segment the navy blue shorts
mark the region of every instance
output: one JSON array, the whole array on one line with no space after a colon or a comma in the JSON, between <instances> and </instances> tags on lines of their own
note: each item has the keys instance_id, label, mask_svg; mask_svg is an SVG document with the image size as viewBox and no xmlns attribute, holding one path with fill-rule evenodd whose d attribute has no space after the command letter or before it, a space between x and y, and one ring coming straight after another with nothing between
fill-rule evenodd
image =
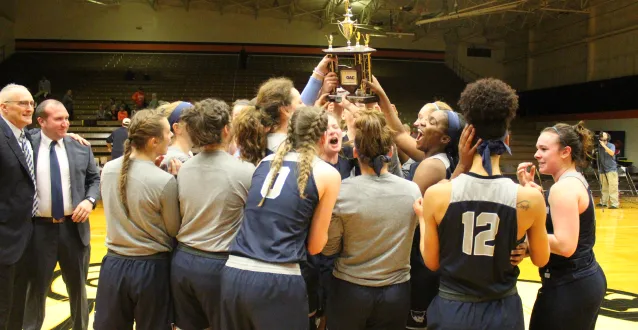
<instances>
[{"instance_id":1,"label":"navy blue shorts","mask_svg":"<svg viewBox=\"0 0 638 330\"><path fill-rule=\"evenodd\" d=\"M447 299L436 296L428 308L427 315L428 322L427 327L428 330L437 330L441 329L450 330L491 330L495 329L504 330L524 330L525 326L521 299L518 293L498 300L480 302L465 302Z\"/></svg>"},{"instance_id":2,"label":"navy blue shorts","mask_svg":"<svg viewBox=\"0 0 638 330\"><path fill-rule=\"evenodd\" d=\"M380 287L368 287L355 284L333 277L331 283L326 315L327 329L334 330L372 329L379 330L404 330L406 325L406 315L410 307L410 282Z\"/></svg>"},{"instance_id":3,"label":"navy blue shorts","mask_svg":"<svg viewBox=\"0 0 638 330\"><path fill-rule=\"evenodd\" d=\"M228 330L279 330L283 329L290 330L307 330L309 325L308 313L309 313L305 282L301 275L288 275L244 270L227 266L222 270L221 283L221 329Z\"/></svg>"},{"instance_id":4,"label":"navy blue shorts","mask_svg":"<svg viewBox=\"0 0 638 330\"><path fill-rule=\"evenodd\" d=\"M175 311L175 324L182 330L220 329L219 307L221 274L227 259L226 255L208 253L179 245L173 257L171 267L171 287Z\"/></svg>"},{"instance_id":5,"label":"navy blue shorts","mask_svg":"<svg viewBox=\"0 0 638 330\"><path fill-rule=\"evenodd\" d=\"M173 309L170 291L170 255L166 253L145 257L124 257L110 252L104 257L100 271L95 310L94 330L109 330L116 329L120 330L133 329L133 323L136 322L136 329L145 330L151 330L172 329L173 317Z\"/></svg>"},{"instance_id":6,"label":"navy blue shorts","mask_svg":"<svg viewBox=\"0 0 638 330\"><path fill-rule=\"evenodd\" d=\"M588 276L565 284L553 286L548 285L544 285L539 289L530 320L530 330L551 330L555 329L568 330L593 330L595 327L600 308L606 293L607 283L605 275L599 266L598 269L594 274Z\"/></svg>"}]
</instances>

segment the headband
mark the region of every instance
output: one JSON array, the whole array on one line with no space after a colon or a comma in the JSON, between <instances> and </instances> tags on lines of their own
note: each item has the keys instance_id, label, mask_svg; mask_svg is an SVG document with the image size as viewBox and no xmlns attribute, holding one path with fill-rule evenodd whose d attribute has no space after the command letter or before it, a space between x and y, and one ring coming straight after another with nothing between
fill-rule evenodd
<instances>
[{"instance_id":1,"label":"headband","mask_svg":"<svg viewBox=\"0 0 638 330\"><path fill-rule=\"evenodd\" d=\"M502 138L494 140L489 140L482 142L479 146L477 151L481 155L482 159L482 164L488 175L492 176L492 169L491 158L490 160L492 154L500 155L506 152L511 155L511 149L504 142L509 133L506 133Z\"/></svg>"},{"instance_id":2,"label":"headband","mask_svg":"<svg viewBox=\"0 0 638 330\"><path fill-rule=\"evenodd\" d=\"M461 130L461 126L459 117L457 113L453 111L445 111L447 115L448 123L447 135L451 137L451 139L450 143L454 144L458 144L458 143L460 136Z\"/></svg>"},{"instance_id":3,"label":"headband","mask_svg":"<svg viewBox=\"0 0 638 330\"><path fill-rule=\"evenodd\" d=\"M187 102L180 102L168 118L169 123L171 128L171 131L173 131L173 127L172 129L173 124L179 122L181 114L184 109L194 106L191 103Z\"/></svg>"}]
</instances>

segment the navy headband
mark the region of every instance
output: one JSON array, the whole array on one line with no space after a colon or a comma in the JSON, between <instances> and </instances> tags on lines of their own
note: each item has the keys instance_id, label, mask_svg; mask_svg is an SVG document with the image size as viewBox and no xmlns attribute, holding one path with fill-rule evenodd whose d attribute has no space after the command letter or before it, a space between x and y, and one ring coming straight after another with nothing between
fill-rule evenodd
<instances>
[{"instance_id":1,"label":"navy headband","mask_svg":"<svg viewBox=\"0 0 638 330\"><path fill-rule=\"evenodd\" d=\"M461 130L461 125L459 117L456 112L449 110L451 111L445 111L447 115L448 121L448 125L447 134L451 139L450 143L454 144L458 144L460 138Z\"/></svg>"},{"instance_id":2,"label":"navy headband","mask_svg":"<svg viewBox=\"0 0 638 330\"><path fill-rule=\"evenodd\" d=\"M492 176L492 166L490 158L492 154L500 155L506 152L511 155L511 149L504 142L509 133L506 133L503 137L499 139L483 141L479 146L477 151L481 155L482 159L482 164L488 175Z\"/></svg>"},{"instance_id":3,"label":"navy headband","mask_svg":"<svg viewBox=\"0 0 638 330\"><path fill-rule=\"evenodd\" d=\"M180 102L168 118L169 123L171 128L171 132L174 129L172 128L173 124L179 122L182 111L187 108L192 107L192 104L188 102Z\"/></svg>"}]
</instances>

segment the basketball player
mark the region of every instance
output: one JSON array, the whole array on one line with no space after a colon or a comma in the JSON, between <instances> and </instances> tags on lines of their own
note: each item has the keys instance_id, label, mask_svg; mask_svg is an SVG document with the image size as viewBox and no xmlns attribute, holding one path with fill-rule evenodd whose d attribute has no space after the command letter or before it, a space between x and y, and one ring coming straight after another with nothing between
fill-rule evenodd
<instances>
[{"instance_id":1,"label":"basketball player","mask_svg":"<svg viewBox=\"0 0 638 330\"><path fill-rule=\"evenodd\" d=\"M410 252L413 236L418 220L411 206L422 196L417 185L387 172L393 147L392 130L387 127L382 114L375 110L361 110L355 124L354 153L360 164L362 175L350 178L343 182L335 207L329 231L329 240L322 253L329 255L339 253L330 284L327 309L327 325L329 330L374 329L405 329L406 315L410 308Z\"/></svg>"},{"instance_id":2,"label":"basketball player","mask_svg":"<svg viewBox=\"0 0 638 330\"><path fill-rule=\"evenodd\" d=\"M101 189L106 220L106 245L108 250L101 267L97 292L94 328L98 330L133 329L133 321L137 328L150 330L171 329L173 309L170 293L170 253L173 248L173 240L180 226L180 218L177 181L174 176L176 159L172 161L172 173L165 172L154 164L155 158L166 153L172 135L168 121L163 115L151 110L142 110L133 117L129 130L129 136L125 143L123 156L107 163L102 170Z\"/></svg>"},{"instance_id":3,"label":"basketball player","mask_svg":"<svg viewBox=\"0 0 638 330\"><path fill-rule=\"evenodd\" d=\"M219 318L220 278L223 267L228 257L228 248L238 229L243 216L243 211L255 166L237 159L225 151L230 139L230 114L229 107L224 101L208 99L197 103L183 112L181 121L195 146L202 151L182 166L178 175L179 197L182 220L180 229L177 236L178 244L171 263L171 289L174 300L176 326L184 330L220 329ZM205 187L204 191L196 187Z\"/></svg>"},{"instance_id":4,"label":"basketball player","mask_svg":"<svg viewBox=\"0 0 638 330\"><path fill-rule=\"evenodd\" d=\"M549 248L545 226L545 205L542 195L535 188L519 186L500 173L499 162L501 153L509 152L507 131L518 107L518 98L514 90L500 80L490 79L479 80L468 85L461 95L459 103L463 115L474 128L477 136L483 139L474 158L469 173L460 175L451 181L434 185L427 190L423 198L420 246L426 266L433 271L440 271L440 284L439 293L427 310L428 329L525 329L521 300L516 290L516 281L519 274L519 268L510 264L510 254L527 234L532 261L535 265L544 266L549 258Z\"/></svg>"},{"instance_id":5,"label":"basketball player","mask_svg":"<svg viewBox=\"0 0 638 330\"><path fill-rule=\"evenodd\" d=\"M262 159L267 155L267 136L270 129L274 124L272 118L262 110L257 109L253 105L241 111L232 121L232 133L234 142L237 151L235 157L253 164L257 166Z\"/></svg>"},{"instance_id":6,"label":"basketball player","mask_svg":"<svg viewBox=\"0 0 638 330\"><path fill-rule=\"evenodd\" d=\"M450 179L459 159L458 150L459 140L462 132L467 134L473 133L469 127L463 132L464 119L443 102L427 103L420 111L417 119L414 124L419 130L416 139L409 135L409 131L405 131L401 124L401 131L394 134L394 140L398 145L410 150L410 154L418 154L426 157L421 161L415 162L410 168L408 179L416 183L420 189L421 195L431 186L444 179ZM411 254L410 268L411 286L411 306L406 327L408 329L425 329L427 324L426 312L429 305L439 291L439 278L438 274L428 269L425 265L419 248L420 232L418 228L414 230ZM369 86L379 95L382 109L389 109L390 101L376 79ZM399 128L400 120L395 111L384 111L385 118L394 124L389 126ZM469 168L471 163L460 168ZM472 160L473 155L464 159ZM472 152L476 151L477 143ZM455 173L457 177L461 173ZM470 136L470 141L474 137Z\"/></svg>"},{"instance_id":7,"label":"basketball player","mask_svg":"<svg viewBox=\"0 0 638 330\"><path fill-rule=\"evenodd\" d=\"M273 124L267 137L267 154L271 154L276 152L278 147L286 140L289 120L297 108L303 105L300 93L293 85L292 81L287 78L272 78L260 85L256 100L256 107L260 110L264 111L270 118Z\"/></svg>"},{"instance_id":8,"label":"basketball player","mask_svg":"<svg viewBox=\"0 0 638 330\"><path fill-rule=\"evenodd\" d=\"M547 198L549 207L546 223L551 253L548 264L539 269L542 285L538 292L530 322L530 330L574 329L583 330L594 329L599 311L606 292L607 285L605 274L596 260L593 250L595 242L595 213L592 195L586 180L577 169L586 167L593 148L592 133L584 127L582 121L576 125L558 124L544 129L537 141L537 151L534 156L538 160L540 173L553 176L555 182L550 189ZM518 168L517 174L521 185L533 182L535 167L530 163L521 163Z\"/></svg>"},{"instance_id":9,"label":"basketball player","mask_svg":"<svg viewBox=\"0 0 638 330\"><path fill-rule=\"evenodd\" d=\"M261 162L254 173L246 204L243 222L235 239L231 245L229 258L222 272L221 306L222 310L221 329L229 330L270 329L308 329L308 318L309 310L306 288L299 264L305 260L307 252L314 255L322 251L327 241L327 233L333 207L337 197L341 182L339 174L335 169L318 158L317 151L325 142L325 133L327 125L327 115L321 108L303 107L293 113L288 129L287 138L275 154L267 157Z\"/></svg>"},{"instance_id":10,"label":"basketball player","mask_svg":"<svg viewBox=\"0 0 638 330\"><path fill-rule=\"evenodd\" d=\"M193 144L183 125L180 118L184 110L192 107L193 105L188 102L179 101L161 106L156 110L162 112L168 119L173 135L167 153L163 157L160 166L163 169L167 171L172 159L177 159L182 163L184 163L190 159L193 155L191 151Z\"/></svg>"}]
</instances>

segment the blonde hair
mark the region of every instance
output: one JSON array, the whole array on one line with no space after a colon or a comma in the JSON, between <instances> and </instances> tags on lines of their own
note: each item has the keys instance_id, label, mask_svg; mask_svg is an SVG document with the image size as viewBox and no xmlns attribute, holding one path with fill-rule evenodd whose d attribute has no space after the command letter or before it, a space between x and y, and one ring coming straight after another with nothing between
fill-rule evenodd
<instances>
[{"instance_id":1,"label":"blonde hair","mask_svg":"<svg viewBox=\"0 0 638 330\"><path fill-rule=\"evenodd\" d=\"M271 163L270 168L272 175L268 184L268 190L265 195L269 194L277 174L282 166L284 156L293 149L297 151L300 155L297 171L298 176L297 181L299 193L302 199L306 198L305 189L311 173L313 160L317 153L316 146L320 139L327 129L328 119L326 111L317 107L301 107L294 112L292 116L288 127L287 138L280 146ZM261 208L265 200L264 196L258 205Z\"/></svg>"},{"instance_id":2,"label":"blonde hair","mask_svg":"<svg viewBox=\"0 0 638 330\"><path fill-rule=\"evenodd\" d=\"M124 144L124 153L122 162L122 166L119 178L119 186L120 198L125 210L127 217L129 213L127 190L128 174L130 163L130 157L133 148L137 150L144 150L148 141L153 138L163 139L163 123L166 118L161 114L152 110L142 110L137 112L132 120L128 130L128 137Z\"/></svg>"}]
</instances>

